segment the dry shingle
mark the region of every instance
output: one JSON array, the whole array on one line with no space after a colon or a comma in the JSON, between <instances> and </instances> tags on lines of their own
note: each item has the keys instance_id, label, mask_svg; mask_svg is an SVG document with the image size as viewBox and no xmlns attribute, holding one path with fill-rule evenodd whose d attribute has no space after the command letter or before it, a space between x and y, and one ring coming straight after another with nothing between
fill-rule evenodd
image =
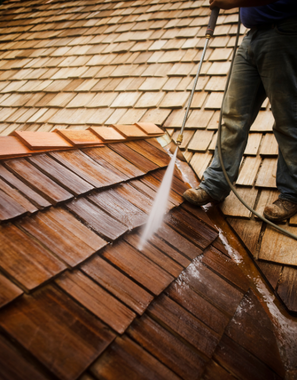
<instances>
[{"instance_id":1,"label":"dry shingle","mask_svg":"<svg viewBox=\"0 0 297 380\"><path fill-rule=\"evenodd\" d=\"M148 110L141 119L140 121L143 122L151 122L157 125L162 125L169 115L171 111L172 110L164 109L150 109L152 110Z\"/></svg>"},{"instance_id":2,"label":"dry shingle","mask_svg":"<svg viewBox=\"0 0 297 380\"><path fill-rule=\"evenodd\" d=\"M229 72L230 66L230 62L213 62L207 72L208 75L225 75Z\"/></svg>"},{"instance_id":3,"label":"dry shingle","mask_svg":"<svg viewBox=\"0 0 297 380\"><path fill-rule=\"evenodd\" d=\"M207 149L212 139L214 132L205 130L197 130L190 143L188 147L189 150L196 151L205 152Z\"/></svg>"},{"instance_id":4,"label":"dry shingle","mask_svg":"<svg viewBox=\"0 0 297 380\"><path fill-rule=\"evenodd\" d=\"M277 142L273 133L266 133L263 137L261 144L260 151L261 152L259 152L261 156L277 156L278 154L278 146Z\"/></svg>"},{"instance_id":5,"label":"dry shingle","mask_svg":"<svg viewBox=\"0 0 297 380\"><path fill-rule=\"evenodd\" d=\"M212 92L208 97L205 104L205 109L221 109L224 93L218 92Z\"/></svg>"},{"instance_id":6,"label":"dry shingle","mask_svg":"<svg viewBox=\"0 0 297 380\"><path fill-rule=\"evenodd\" d=\"M194 170L195 172L198 176L200 180L202 179L203 175L204 172L209 165L212 159L213 155L209 153L195 153L191 158L189 161L191 166Z\"/></svg>"},{"instance_id":7,"label":"dry shingle","mask_svg":"<svg viewBox=\"0 0 297 380\"><path fill-rule=\"evenodd\" d=\"M98 93L87 103L84 105L88 108L108 107L110 106L117 96L118 95L117 91L116 93L112 92L107 93L105 92L101 92L103 93Z\"/></svg>"},{"instance_id":8,"label":"dry shingle","mask_svg":"<svg viewBox=\"0 0 297 380\"><path fill-rule=\"evenodd\" d=\"M229 216L238 217L250 218L252 214L238 199L232 192L225 200L221 205L221 209L224 214ZM258 192L256 189L252 188L253 189L247 188L237 188L237 192L248 205L252 208L254 208Z\"/></svg>"},{"instance_id":9,"label":"dry shingle","mask_svg":"<svg viewBox=\"0 0 297 380\"><path fill-rule=\"evenodd\" d=\"M146 111L145 109L129 109L124 111L126 112L118 119L117 123L122 124L132 124L136 121L139 121Z\"/></svg>"},{"instance_id":10,"label":"dry shingle","mask_svg":"<svg viewBox=\"0 0 297 380\"><path fill-rule=\"evenodd\" d=\"M167 78L147 78L142 84L139 88L140 91L157 91L161 89L166 82L167 80Z\"/></svg>"},{"instance_id":11,"label":"dry shingle","mask_svg":"<svg viewBox=\"0 0 297 380\"><path fill-rule=\"evenodd\" d=\"M267 260L279 263L291 265L296 265L297 263L296 252L297 242L284 234L282 234L277 231L269 226L267 226L263 237L261 246L259 254L259 258L263 260ZM285 225L281 227L294 234L296 234L297 228L295 227Z\"/></svg>"},{"instance_id":12,"label":"dry shingle","mask_svg":"<svg viewBox=\"0 0 297 380\"><path fill-rule=\"evenodd\" d=\"M141 93L135 92L131 92L127 93L120 93L111 105L111 107L115 108L117 107L122 108L129 107L133 107L141 95Z\"/></svg>"},{"instance_id":13,"label":"dry shingle","mask_svg":"<svg viewBox=\"0 0 297 380\"><path fill-rule=\"evenodd\" d=\"M202 129L206 128L209 124L214 114L214 112L213 111L205 110L206 111L198 110L193 110L188 119L186 125L187 128L195 128Z\"/></svg>"},{"instance_id":14,"label":"dry shingle","mask_svg":"<svg viewBox=\"0 0 297 380\"><path fill-rule=\"evenodd\" d=\"M265 158L262 163L255 185L260 187L271 188L276 188L276 177L277 163L277 159L271 158Z\"/></svg>"},{"instance_id":15,"label":"dry shingle","mask_svg":"<svg viewBox=\"0 0 297 380\"><path fill-rule=\"evenodd\" d=\"M179 108L183 107L188 99L189 95L188 93L171 92L166 94L160 105L160 108Z\"/></svg>"},{"instance_id":16,"label":"dry shingle","mask_svg":"<svg viewBox=\"0 0 297 380\"><path fill-rule=\"evenodd\" d=\"M135 108L150 108L157 107L163 98L165 94L166 93L160 92L145 92L140 98L135 105Z\"/></svg>"},{"instance_id":17,"label":"dry shingle","mask_svg":"<svg viewBox=\"0 0 297 380\"><path fill-rule=\"evenodd\" d=\"M261 159L258 155L257 157L246 157L242 166L240 172L239 176L236 182L237 185L253 186L256 177L260 166L261 164Z\"/></svg>"},{"instance_id":18,"label":"dry shingle","mask_svg":"<svg viewBox=\"0 0 297 380\"><path fill-rule=\"evenodd\" d=\"M274 119L272 113L269 111L260 111L250 130L252 131L259 132L271 132L273 127Z\"/></svg>"},{"instance_id":19,"label":"dry shingle","mask_svg":"<svg viewBox=\"0 0 297 380\"><path fill-rule=\"evenodd\" d=\"M262 137L262 134L258 133L250 133L249 135L248 142L246 148L244 152L244 155L250 155L252 156L257 155Z\"/></svg>"}]
</instances>

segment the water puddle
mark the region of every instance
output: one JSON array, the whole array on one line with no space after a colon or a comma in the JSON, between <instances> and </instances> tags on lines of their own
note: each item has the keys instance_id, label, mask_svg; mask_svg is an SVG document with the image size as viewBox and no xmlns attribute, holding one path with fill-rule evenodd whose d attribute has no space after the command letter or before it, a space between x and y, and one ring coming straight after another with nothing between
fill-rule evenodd
<instances>
[{"instance_id":1,"label":"water puddle","mask_svg":"<svg viewBox=\"0 0 297 380\"><path fill-rule=\"evenodd\" d=\"M238 245L234 241L234 237L228 235L228 230L226 227L226 221L220 222L216 226L219 232L219 236L229 254L250 280L250 286L266 311L272 322L275 328L275 334L283 362L288 373L286 379L295 380L297 379L297 319L291 316L287 311L280 300L275 295L258 270L253 260L245 249L237 249ZM213 219L214 213L212 207L205 212L213 215L209 215L213 221L219 218Z\"/></svg>"},{"instance_id":2,"label":"water puddle","mask_svg":"<svg viewBox=\"0 0 297 380\"><path fill-rule=\"evenodd\" d=\"M168 166L162 181L160 188L159 188L148 219L141 237L140 242L138 248L141 251L146 243L152 236L161 226L163 221L164 216L166 212L169 194L171 186L175 165L178 148L177 147L174 153Z\"/></svg>"}]
</instances>

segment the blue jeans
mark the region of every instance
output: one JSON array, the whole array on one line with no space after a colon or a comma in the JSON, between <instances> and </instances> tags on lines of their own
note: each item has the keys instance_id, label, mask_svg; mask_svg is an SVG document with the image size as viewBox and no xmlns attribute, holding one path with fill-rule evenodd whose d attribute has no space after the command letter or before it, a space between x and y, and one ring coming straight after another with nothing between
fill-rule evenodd
<instances>
[{"instance_id":1,"label":"blue jeans","mask_svg":"<svg viewBox=\"0 0 297 380\"><path fill-rule=\"evenodd\" d=\"M232 183L236 181L242 156L246 146L250 128L256 117L265 98L269 98L273 115L275 120L273 131L279 146L279 152L276 182L281 198L297 203L297 17L282 21L275 26L265 28L251 29L238 49L230 82L223 106L222 141L222 152L224 165ZM204 173L204 180L199 186L216 200L221 201L229 194L230 190L222 171L216 147L214 158L211 164Z\"/></svg>"}]
</instances>

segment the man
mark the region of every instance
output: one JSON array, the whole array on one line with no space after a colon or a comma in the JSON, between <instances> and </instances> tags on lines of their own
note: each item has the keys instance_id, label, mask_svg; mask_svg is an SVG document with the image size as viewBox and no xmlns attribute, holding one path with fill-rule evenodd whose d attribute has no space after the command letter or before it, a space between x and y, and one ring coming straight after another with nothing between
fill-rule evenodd
<instances>
[{"instance_id":1,"label":"man","mask_svg":"<svg viewBox=\"0 0 297 380\"><path fill-rule=\"evenodd\" d=\"M258 0L210 0L210 8L218 7L224 9L240 7L241 21L249 30L237 52L229 87L223 106L222 141L222 152L224 165L232 183L237 179L241 159L246 146L249 130L256 117L265 98L269 98L275 122L273 130L279 146L279 153L276 182L280 193L279 199L264 209L264 216L268 219L275 222L286 219L297 213L297 0ZM198 189L187 190L184 194L184 198L190 202L199 206L212 202L220 202L229 194L230 189L223 174L216 149L213 161L209 168L204 172L204 179Z\"/></svg>"}]
</instances>

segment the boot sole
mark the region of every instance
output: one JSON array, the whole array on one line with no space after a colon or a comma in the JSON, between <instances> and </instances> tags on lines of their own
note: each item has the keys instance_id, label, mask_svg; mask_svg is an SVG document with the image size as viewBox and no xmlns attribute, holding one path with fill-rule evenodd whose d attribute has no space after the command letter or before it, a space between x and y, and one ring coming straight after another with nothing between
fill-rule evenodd
<instances>
[{"instance_id":1,"label":"boot sole","mask_svg":"<svg viewBox=\"0 0 297 380\"><path fill-rule=\"evenodd\" d=\"M211 203L214 205L216 205L220 203L222 203L213 199L210 199L204 202L197 202L192 199L193 198L188 198L188 197L183 195L183 198L188 202L192 204L200 207L208 204Z\"/></svg>"}]
</instances>

